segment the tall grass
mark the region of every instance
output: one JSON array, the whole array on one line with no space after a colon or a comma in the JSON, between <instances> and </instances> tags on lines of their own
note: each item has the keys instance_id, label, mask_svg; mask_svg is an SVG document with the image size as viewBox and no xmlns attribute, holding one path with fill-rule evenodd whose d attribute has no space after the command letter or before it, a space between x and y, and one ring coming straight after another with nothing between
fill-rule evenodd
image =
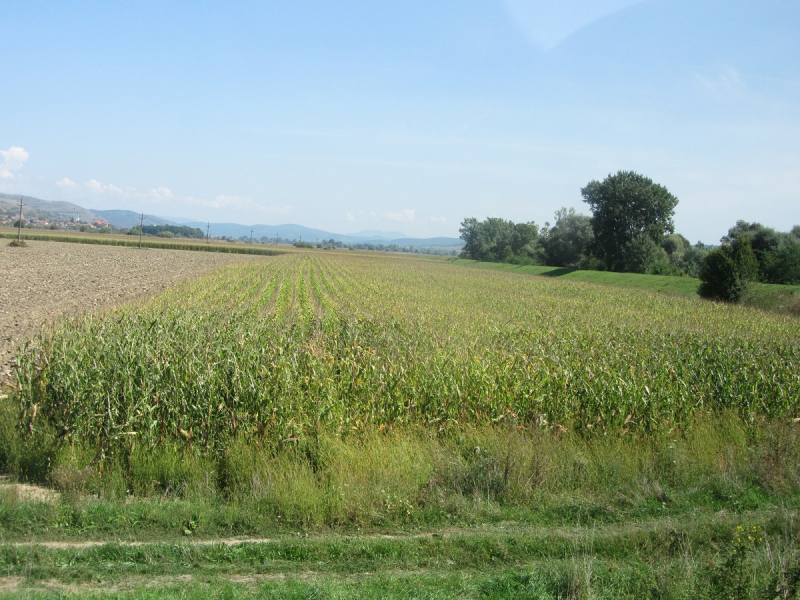
<instances>
[{"instance_id":1,"label":"tall grass","mask_svg":"<svg viewBox=\"0 0 800 600\"><path fill-rule=\"evenodd\" d=\"M701 303L634 290L605 289L579 283L515 277L504 272L467 270L441 262L312 253L280 256L270 263L229 267L205 279L180 286L148 302L130 304L102 314L71 319L44 333L35 347L19 354L14 412L19 416L17 469L34 478L46 477L66 447L93 466L122 463L166 447L199 460L234 460L231 449L254 446L273 454L284 448L310 448L321 439L344 439L371 431L422 428L443 437L474 428L505 428L511 432L564 431L583 437L679 433L698 416L733 413L744 425L797 417L800 394L800 321L742 308ZM316 460L291 467L297 471L281 485L301 485L318 467ZM524 478L534 481L544 466L532 459ZM454 475L449 486L470 491L469 478ZM527 497L518 489L509 496Z\"/></svg>"}]
</instances>

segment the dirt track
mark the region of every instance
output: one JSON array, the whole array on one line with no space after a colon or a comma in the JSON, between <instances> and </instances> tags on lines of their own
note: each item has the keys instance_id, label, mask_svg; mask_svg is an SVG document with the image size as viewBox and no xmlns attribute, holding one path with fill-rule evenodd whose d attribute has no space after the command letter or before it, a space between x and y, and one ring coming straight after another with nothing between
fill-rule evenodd
<instances>
[{"instance_id":1,"label":"dirt track","mask_svg":"<svg viewBox=\"0 0 800 600\"><path fill-rule=\"evenodd\" d=\"M109 306L140 296L152 295L183 279L195 277L224 265L265 259L261 257L220 253L149 249L53 242L29 241L27 248L11 248L5 239L0 244L0 381L7 379L16 344L32 338L42 326L66 314L74 314Z\"/></svg>"}]
</instances>

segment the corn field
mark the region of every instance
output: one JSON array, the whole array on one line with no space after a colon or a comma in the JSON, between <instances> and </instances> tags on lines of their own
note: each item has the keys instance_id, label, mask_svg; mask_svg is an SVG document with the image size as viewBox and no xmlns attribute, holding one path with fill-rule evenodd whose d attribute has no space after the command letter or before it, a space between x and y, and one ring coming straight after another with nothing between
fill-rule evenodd
<instances>
[{"instance_id":1,"label":"corn field","mask_svg":"<svg viewBox=\"0 0 800 600\"><path fill-rule=\"evenodd\" d=\"M800 321L794 318L635 290L626 290L457 266L445 261L400 256L321 251L280 255L250 264L225 268L209 277L180 285L156 298L56 324L19 355L18 377L21 431L46 431L56 439L92 447L105 457L123 448L179 444L205 453L223 449L237 437L258 438L289 445L326 431L340 433L414 425L446 430L462 425L508 423L515 427L573 429L592 435L604 432L643 432L677 428L696 412L736 411L745 422L774 417L800 417Z\"/></svg>"}]
</instances>

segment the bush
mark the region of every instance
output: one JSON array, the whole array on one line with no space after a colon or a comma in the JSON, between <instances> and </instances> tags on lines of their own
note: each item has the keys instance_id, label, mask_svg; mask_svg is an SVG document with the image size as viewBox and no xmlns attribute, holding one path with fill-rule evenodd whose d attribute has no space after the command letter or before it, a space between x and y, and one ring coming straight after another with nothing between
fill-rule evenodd
<instances>
[{"instance_id":1,"label":"bush","mask_svg":"<svg viewBox=\"0 0 800 600\"><path fill-rule=\"evenodd\" d=\"M749 238L742 236L729 245L725 245L710 252L706 257L699 274L701 282L698 292L701 297L728 302L739 302L744 295L750 283L756 280L758 276L758 265Z\"/></svg>"}]
</instances>

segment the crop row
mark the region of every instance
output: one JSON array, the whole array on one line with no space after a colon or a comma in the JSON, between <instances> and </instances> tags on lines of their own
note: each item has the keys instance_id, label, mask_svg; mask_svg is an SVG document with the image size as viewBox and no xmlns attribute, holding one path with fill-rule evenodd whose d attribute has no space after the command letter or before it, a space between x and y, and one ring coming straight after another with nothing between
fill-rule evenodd
<instances>
[{"instance_id":1,"label":"crop row","mask_svg":"<svg viewBox=\"0 0 800 600\"><path fill-rule=\"evenodd\" d=\"M136 239L122 239L110 237L85 237L69 235L34 234L26 233L21 236L23 240L46 241L54 242L133 247L160 249L172 249L192 251L226 253L271 256L281 254L280 250L261 247L230 246L215 244L200 244L196 243L157 241L150 239L140 241ZM17 239L17 233L0 232L0 239Z\"/></svg>"},{"instance_id":2,"label":"crop row","mask_svg":"<svg viewBox=\"0 0 800 600\"><path fill-rule=\"evenodd\" d=\"M101 456L134 446L177 443L208 452L224 447L240 435L290 444L324 430L346 432L365 428L423 424L439 428L506 421L525 427L557 427L586 431L650 431L678 427L697 411L736 410L744 420L797 416L800 393L800 324L796 319L767 315L752 310L654 294L460 267L441 261L347 253L308 253L277 256L258 263L228 267L205 279L183 284L148 302L121 306L107 313L72 319L44 333L35 348L20 354L18 373L22 431L92 447Z\"/></svg>"}]
</instances>

